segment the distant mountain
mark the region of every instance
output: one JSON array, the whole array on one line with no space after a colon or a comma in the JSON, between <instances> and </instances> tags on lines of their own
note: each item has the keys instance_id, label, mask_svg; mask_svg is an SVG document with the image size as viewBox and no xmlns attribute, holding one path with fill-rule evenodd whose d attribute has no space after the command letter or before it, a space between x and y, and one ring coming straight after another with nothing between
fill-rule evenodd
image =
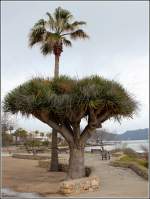
<instances>
[{"instance_id":1,"label":"distant mountain","mask_svg":"<svg viewBox=\"0 0 150 199\"><path fill-rule=\"evenodd\" d=\"M113 133L109 133L103 130L96 130L95 134L94 132L93 134L88 141L89 142L95 143L96 142L100 142L97 140L101 140L102 139L104 141L113 141L117 140L117 136L119 135Z\"/></svg>"},{"instance_id":2,"label":"distant mountain","mask_svg":"<svg viewBox=\"0 0 150 199\"><path fill-rule=\"evenodd\" d=\"M117 139L120 140L144 140L148 139L148 133L149 129L147 128L143 129L134 130L126 131L126 132L117 136Z\"/></svg>"},{"instance_id":3,"label":"distant mountain","mask_svg":"<svg viewBox=\"0 0 150 199\"><path fill-rule=\"evenodd\" d=\"M109 133L105 131L101 130L96 130L96 131L88 141L88 142L92 142L94 143L98 141L96 140L100 140L102 139L104 141L116 141L120 140L118 141L125 140L147 140L148 138L148 133L149 129L147 128L143 129L141 129L126 131L125 133L121 134Z\"/></svg>"}]
</instances>

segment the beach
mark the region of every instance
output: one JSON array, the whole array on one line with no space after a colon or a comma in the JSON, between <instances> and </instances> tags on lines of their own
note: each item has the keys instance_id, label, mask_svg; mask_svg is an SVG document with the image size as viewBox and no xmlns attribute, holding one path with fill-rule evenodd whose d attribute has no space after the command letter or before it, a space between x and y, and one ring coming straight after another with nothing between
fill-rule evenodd
<instances>
[{"instance_id":1,"label":"beach","mask_svg":"<svg viewBox=\"0 0 150 199\"><path fill-rule=\"evenodd\" d=\"M10 157L2 157L2 182L3 188L9 188L14 191L19 192L23 192L39 194L39 196L52 197L67 197L59 194L59 183L63 181L66 177L66 173L62 172L49 172L44 168L38 167L38 160L32 160L18 159ZM85 156L85 164L96 168L96 175L100 177L100 188L98 192L94 192L82 193L75 196L78 197L87 197L85 196L92 197L148 197L148 181L142 178L129 169L119 168L114 167L110 166L108 160L102 161L99 155L93 154L88 154L88 152Z\"/></svg>"}]
</instances>

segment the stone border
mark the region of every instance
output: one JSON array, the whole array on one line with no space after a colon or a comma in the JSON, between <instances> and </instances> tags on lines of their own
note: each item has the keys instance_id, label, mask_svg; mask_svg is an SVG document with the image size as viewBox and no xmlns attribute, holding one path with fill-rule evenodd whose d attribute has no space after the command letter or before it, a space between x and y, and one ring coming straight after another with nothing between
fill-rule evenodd
<instances>
[{"instance_id":1,"label":"stone border","mask_svg":"<svg viewBox=\"0 0 150 199\"><path fill-rule=\"evenodd\" d=\"M45 156L35 155L21 154L12 154L13 159L14 158L23 159L36 160L46 160L50 158L49 156Z\"/></svg>"},{"instance_id":2,"label":"stone border","mask_svg":"<svg viewBox=\"0 0 150 199\"><path fill-rule=\"evenodd\" d=\"M94 168L92 168L86 167L85 169L87 177L81 178L79 179L67 180L60 183L60 193L67 196L75 194L83 193L84 192L95 191L99 190L100 182L100 178L95 175L94 174ZM62 159L64 158L60 159L59 160L59 169L60 171L67 172L68 168L68 163L67 165L66 159ZM39 164L38 166L43 168L47 168L48 170L50 163L50 159L48 160L39 160Z\"/></svg>"},{"instance_id":3,"label":"stone border","mask_svg":"<svg viewBox=\"0 0 150 199\"><path fill-rule=\"evenodd\" d=\"M113 161L115 162L110 162L110 165L116 167L130 168L131 169L137 174L147 180L148 180L148 169L145 168L145 167L138 165L134 162L129 163L125 162Z\"/></svg>"},{"instance_id":4,"label":"stone border","mask_svg":"<svg viewBox=\"0 0 150 199\"><path fill-rule=\"evenodd\" d=\"M60 183L60 193L67 196L75 194L79 194L79 193L95 191L99 190L99 184L100 186L99 178L95 176L90 176L92 177L86 177L78 179L70 180L65 181Z\"/></svg>"}]
</instances>

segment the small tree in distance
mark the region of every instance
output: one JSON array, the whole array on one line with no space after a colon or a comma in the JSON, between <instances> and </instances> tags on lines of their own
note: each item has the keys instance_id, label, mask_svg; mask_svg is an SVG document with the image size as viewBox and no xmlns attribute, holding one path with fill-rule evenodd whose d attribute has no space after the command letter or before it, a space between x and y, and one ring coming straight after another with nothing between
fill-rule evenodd
<instances>
[{"instance_id":1,"label":"small tree in distance","mask_svg":"<svg viewBox=\"0 0 150 199\"><path fill-rule=\"evenodd\" d=\"M70 153L68 177L73 179L85 176L84 157L84 149L87 141L97 128L101 128L103 123L108 119L113 118L119 121L124 117L131 118L137 109L137 103L121 85L113 80L111 81L98 76L93 76L79 80L74 79L64 76L52 79L35 78L21 85L8 94L5 98L4 103L4 110L15 114L19 112L28 116L31 114L38 119L58 131L65 139L69 145ZM80 125L82 118L87 118L87 125L81 132Z\"/></svg>"},{"instance_id":2,"label":"small tree in distance","mask_svg":"<svg viewBox=\"0 0 150 199\"><path fill-rule=\"evenodd\" d=\"M33 139L34 140L26 140L28 141L24 142L24 145L26 149L28 152L32 151L33 155L36 155L38 152L39 147L42 145L41 141Z\"/></svg>"},{"instance_id":3,"label":"small tree in distance","mask_svg":"<svg viewBox=\"0 0 150 199\"><path fill-rule=\"evenodd\" d=\"M13 134L16 138L16 145L19 143L23 142L24 143L25 142L28 135L28 132L25 130L21 128L18 128ZM19 137L19 141L18 143L18 139Z\"/></svg>"},{"instance_id":4,"label":"small tree in distance","mask_svg":"<svg viewBox=\"0 0 150 199\"><path fill-rule=\"evenodd\" d=\"M37 135L39 135L39 131L37 129L34 133Z\"/></svg>"},{"instance_id":5,"label":"small tree in distance","mask_svg":"<svg viewBox=\"0 0 150 199\"><path fill-rule=\"evenodd\" d=\"M13 120L12 119L9 114L2 112L1 117L1 125L2 141L2 146L3 146L7 147L7 151L8 149L8 145L9 147L12 143L13 145L13 137L11 133L11 132L14 128L15 124ZM10 133L11 134L8 134L8 130Z\"/></svg>"}]
</instances>

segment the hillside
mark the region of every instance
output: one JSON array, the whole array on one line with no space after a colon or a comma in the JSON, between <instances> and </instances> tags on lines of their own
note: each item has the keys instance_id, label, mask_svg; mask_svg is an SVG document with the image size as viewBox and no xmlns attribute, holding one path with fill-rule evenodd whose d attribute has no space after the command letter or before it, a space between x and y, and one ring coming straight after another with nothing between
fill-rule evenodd
<instances>
[{"instance_id":1,"label":"hillside","mask_svg":"<svg viewBox=\"0 0 150 199\"><path fill-rule=\"evenodd\" d=\"M117 139L120 140L144 140L148 139L148 133L149 129L147 128L143 129L140 129L127 131L124 133L117 136Z\"/></svg>"},{"instance_id":2,"label":"hillside","mask_svg":"<svg viewBox=\"0 0 150 199\"><path fill-rule=\"evenodd\" d=\"M127 131L122 134L119 134L109 133L105 131L101 130L96 130L96 134L95 132L93 135L88 141L93 142L95 142L101 139L104 141L109 141L126 140L144 140L148 139L148 133L149 129L147 128L143 129L140 129Z\"/></svg>"}]
</instances>

